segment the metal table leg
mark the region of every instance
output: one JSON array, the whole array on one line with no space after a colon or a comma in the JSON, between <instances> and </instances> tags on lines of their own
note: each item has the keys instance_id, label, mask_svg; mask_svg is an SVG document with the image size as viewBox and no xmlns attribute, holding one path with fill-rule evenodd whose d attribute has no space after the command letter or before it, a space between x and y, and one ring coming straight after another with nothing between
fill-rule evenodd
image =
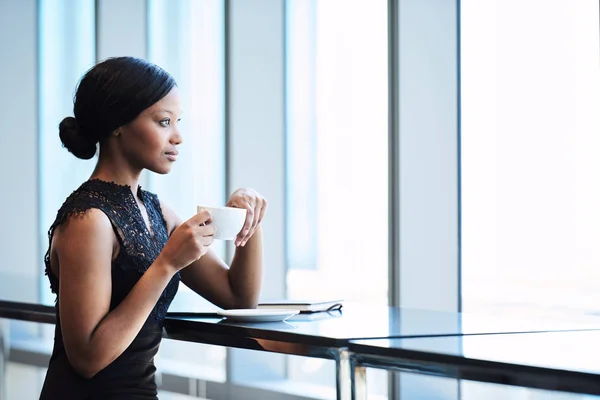
<instances>
[{"instance_id":1,"label":"metal table leg","mask_svg":"<svg viewBox=\"0 0 600 400\"><path fill-rule=\"evenodd\" d=\"M366 367L358 365L351 361L351 390L352 400L367 400L367 388Z\"/></svg>"},{"instance_id":2,"label":"metal table leg","mask_svg":"<svg viewBox=\"0 0 600 400\"><path fill-rule=\"evenodd\" d=\"M336 400L350 400L351 398L352 385L351 380L351 366L349 352L345 349L340 349L336 358Z\"/></svg>"},{"instance_id":3,"label":"metal table leg","mask_svg":"<svg viewBox=\"0 0 600 400\"><path fill-rule=\"evenodd\" d=\"M8 322L0 318L0 400L7 400L6 385L6 370L8 361L9 343L9 335Z\"/></svg>"}]
</instances>

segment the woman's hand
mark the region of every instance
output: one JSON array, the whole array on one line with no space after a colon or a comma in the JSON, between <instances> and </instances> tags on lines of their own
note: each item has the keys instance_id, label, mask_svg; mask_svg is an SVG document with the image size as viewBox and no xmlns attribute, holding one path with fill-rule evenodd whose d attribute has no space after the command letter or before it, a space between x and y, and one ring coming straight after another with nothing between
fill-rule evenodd
<instances>
[{"instance_id":1,"label":"woman's hand","mask_svg":"<svg viewBox=\"0 0 600 400\"><path fill-rule=\"evenodd\" d=\"M253 189L246 189L242 188L235 191L227 202L226 206L238 208L242 208L247 210L245 223L239 234L237 236L235 243L236 246L244 246L253 235L264 217L267 207L267 201Z\"/></svg>"},{"instance_id":2,"label":"woman's hand","mask_svg":"<svg viewBox=\"0 0 600 400\"><path fill-rule=\"evenodd\" d=\"M178 271L186 267L206 254L210 245L214 242L215 227L211 223L211 217L208 211L202 211L183 223L174 231L165 245L159 257L170 266L174 268Z\"/></svg>"}]
</instances>

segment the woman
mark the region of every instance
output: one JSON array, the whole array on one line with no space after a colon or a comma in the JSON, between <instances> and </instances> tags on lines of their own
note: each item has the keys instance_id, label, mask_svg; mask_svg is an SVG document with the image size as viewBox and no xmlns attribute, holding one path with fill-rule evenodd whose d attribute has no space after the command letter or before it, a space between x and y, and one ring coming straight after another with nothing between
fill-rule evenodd
<instances>
[{"instance_id":1,"label":"woman","mask_svg":"<svg viewBox=\"0 0 600 400\"><path fill-rule=\"evenodd\" d=\"M64 146L78 158L91 159L99 146L99 158L92 176L66 199L49 231L49 248L45 258L46 270L52 290L57 294L56 310L57 318L54 347L40 399L156 399L155 369L153 359L159 348L164 318L181 280L197 293L221 308L252 308L257 305L262 271L262 244L260 224L266 209L266 201L253 190L241 189L234 192L226 205L247 209L247 220L236 240L235 256L229 268L210 248L215 230L207 212L199 213L183 223L156 195L141 189L138 184L141 172L145 169L161 174L168 173L176 160L182 137L178 126L182 111L177 86L172 77L157 66L137 58L122 57L105 60L87 72L78 85L74 103L74 117L67 117L60 123L59 134Z\"/></svg>"}]
</instances>

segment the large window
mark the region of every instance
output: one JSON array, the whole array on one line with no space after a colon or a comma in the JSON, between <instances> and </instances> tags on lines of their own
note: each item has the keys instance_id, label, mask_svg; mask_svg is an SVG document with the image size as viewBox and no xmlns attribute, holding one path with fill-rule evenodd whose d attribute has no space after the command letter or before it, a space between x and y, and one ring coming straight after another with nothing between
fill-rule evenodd
<instances>
[{"instance_id":1,"label":"large window","mask_svg":"<svg viewBox=\"0 0 600 400\"><path fill-rule=\"evenodd\" d=\"M387 234L388 230L387 205L388 180L387 145L387 23L386 2L382 0L367 4L361 1L287 2L287 122L288 264L289 268L287 284L289 297L315 296L340 297L349 300L387 304ZM360 29L355 28L360 21Z\"/></svg>"},{"instance_id":2,"label":"large window","mask_svg":"<svg viewBox=\"0 0 600 400\"><path fill-rule=\"evenodd\" d=\"M306 1L286 1L286 118L287 144L286 148L287 186L287 291L290 298L342 298L347 300L387 305L388 271L388 211L387 104L388 100L387 5L386 1ZM292 358L289 364L289 378L330 385L334 382L334 364L322 360ZM377 388L380 395L386 392L385 373L370 388Z\"/></svg>"},{"instance_id":3,"label":"large window","mask_svg":"<svg viewBox=\"0 0 600 400\"><path fill-rule=\"evenodd\" d=\"M528 0L522 1L462 0L461 5L462 176L462 281L463 311L492 313L534 315L538 318L598 318L600 299L600 77L599 5L597 0L559 1ZM473 383L462 383L464 399L495 398L527 399L558 398L573 399L587 397L562 395Z\"/></svg>"},{"instance_id":4,"label":"large window","mask_svg":"<svg viewBox=\"0 0 600 400\"><path fill-rule=\"evenodd\" d=\"M520 1L463 0L461 5L462 155L462 247L463 311L489 311L516 314L525 313L571 319L596 317L600 311L600 77L599 5L597 0L559 1L532 0Z\"/></svg>"}]
</instances>

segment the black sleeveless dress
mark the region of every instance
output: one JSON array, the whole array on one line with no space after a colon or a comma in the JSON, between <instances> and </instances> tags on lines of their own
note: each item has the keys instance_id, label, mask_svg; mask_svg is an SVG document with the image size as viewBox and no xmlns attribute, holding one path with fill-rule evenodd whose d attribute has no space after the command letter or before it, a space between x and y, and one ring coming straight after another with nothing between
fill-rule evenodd
<instances>
[{"instance_id":1,"label":"black sleeveless dress","mask_svg":"<svg viewBox=\"0 0 600 400\"><path fill-rule=\"evenodd\" d=\"M168 238L168 233L157 196L139 188L137 194L146 208L152 233L147 228L130 187L94 179L84 183L68 197L58 212L57 218L49 230L50 244L54 230L70 216L81 214L92 208L98 209L108 215L120 245L120 250L112 265L112 289L110 309L116 308L160 253ZM177 291L180 278L178 273L167 286L138 335L124 353L91 379L85 379L76 373L66 355L61 332L58 298L56 304L57 320L53 350L40 399L44 400L69 399L157 399L154 358L157 353L162 336L163 323L167 310ZM58 293L60 282L50 269L50 252L49 248L45 258L46 270L53 293Z\"/></svg>"}]
</instances>

